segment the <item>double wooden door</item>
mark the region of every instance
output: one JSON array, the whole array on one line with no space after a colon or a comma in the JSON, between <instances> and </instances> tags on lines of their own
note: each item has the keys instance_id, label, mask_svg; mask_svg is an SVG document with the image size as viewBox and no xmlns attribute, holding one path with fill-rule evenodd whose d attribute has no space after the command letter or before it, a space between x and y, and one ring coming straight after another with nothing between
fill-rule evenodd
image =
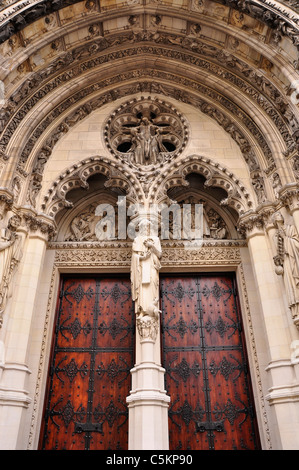
<instances>
[{"instance_id":1,"label":"double wooden door","mask_svg":"<svg viewBox=\"0 0 299 470\"><path fill-rule=\"evenodd\" d=\"M192 276L161 277L161 297L162 365L166 368L165 387L171 398L169 410L169 427L170 449L193 450L224 449L259 449L259 443L241 321L233 277L229 275ZM128 445L128 413L126 400L131 388L131 370L134 364L134 310L131 298L131 287L129 278L91 276L86 278L66 277L62 279L57 311L40 444L40 449L91 450L126 450Z\"/></svg>"},{"instance_id":2,"label":"double wooden door","mask_svg":"<svg viewBox=\"0 0 299 470\"><path fill-rule=\"evenodd\" d=\"M244 338L234 278L229 275L207 276L165 277L161 280L163 365L166 370L166 389L171 398L169 413L169 437L171 449L194 450L259 450L259 441L248 366L245 350Z\"/></svg>"}]
</instances>

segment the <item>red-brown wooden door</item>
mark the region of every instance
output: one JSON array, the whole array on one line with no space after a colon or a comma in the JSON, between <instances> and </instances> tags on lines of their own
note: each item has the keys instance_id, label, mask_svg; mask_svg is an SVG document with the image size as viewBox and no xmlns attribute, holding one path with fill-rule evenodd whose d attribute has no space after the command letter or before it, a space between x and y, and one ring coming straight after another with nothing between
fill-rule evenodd
<instances>
[{"instance_id":1,"label":"red-brown wooden door","mask_svg":"<svg viewBox=\"0 0 299 470\"><path fill-rule=\"evenodd\" d=\"M130 371L133 366L134 340L134 312L131 297L131 288L129 279L108 277L104 278L90 277L82 279L67 277L62 280L61 290L57 310L54 339L40 443L40 448L46 450L108 450L127 449L128 441L128 415L126 398L129 394L131 382Z\"/></svg>"},{"instance_id":2,"label":"red-brown wooden door","mask_svg":"<svg viewBox=\"0 0 299 470\"><path fill-rule=\"evenodd\" d=\"M162 320L162 349L163 365L166 369L165 386L171 400L169 411L169 433L171 450L226 450L259 449L259 441L243 335L234 279L231 275L211 275L207 276L163 277L161 281Z\"/></svg>"}]
</instances>

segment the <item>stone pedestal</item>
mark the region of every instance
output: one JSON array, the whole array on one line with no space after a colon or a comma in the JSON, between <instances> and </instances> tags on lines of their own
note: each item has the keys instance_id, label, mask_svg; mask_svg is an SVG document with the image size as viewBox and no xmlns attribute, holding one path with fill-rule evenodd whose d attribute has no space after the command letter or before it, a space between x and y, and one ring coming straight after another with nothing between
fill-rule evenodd
<instances>
[{"instance_id":1,"label":"stone pedestal","mask_svg":"<svg viewBox=\"0 0 299 470\"><path fill-rule=\"evenodd\" d=\"M141 359L140 363L131 370L132 378L132 390L127 400L129 411L129 450L169 450L168 431L168 407L170 400L164 389L164 378L165 370L153 361L155 351L155 341L148 339L140 341L140 351Z\"/></svg>"}]
</instances>

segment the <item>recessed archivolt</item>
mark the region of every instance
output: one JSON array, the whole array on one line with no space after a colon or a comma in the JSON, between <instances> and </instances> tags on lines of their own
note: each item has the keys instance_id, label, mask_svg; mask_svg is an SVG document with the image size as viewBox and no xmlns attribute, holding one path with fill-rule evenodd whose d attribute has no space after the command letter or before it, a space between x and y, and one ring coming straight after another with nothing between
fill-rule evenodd
<instances>
[{"instance_id":1,"label":"recessed archivolt","mask_svg":"<svg viewBox=\"0 0 299 470\"><path fill-rule=\"evenodd\" d=\"M187 41L178 41L174 44L175 37L165 32L147 37L132 37L128 32L116 37L106 37L103 44L102 38L91 42L62 54L44 69L31 75L12 95L9 99L6 107L2 113L2 126L7 124L10 117L18 118L17 107L26 99L25 109L19 110L28 113L29 109L48 93L72 78L72 79L99 65L112 62L118 59L145 53L155 55L188 63L190 66L200 68L225 81L230 82L253 100L257 100L256 90L270 103L283 115L287 113L288 119L292 111L286 98L272 82L262 73L255 71L253 67L234 55L233 52L224 52L222 48L205 44L202 40L196 43L196 39L192 39L192 45ZM144 44L144 42L159 43L160 49L152 48L140 51L135 51L132 43ZM81 62L77 68L59 75L50 81L51 75L73 65L78 61L82 61L88 57L89 61ZM122 46L121 50L116 50L110 55L104 55L96 58L95 55L102 51L113 47L115 42ZM164 47L171 44L177 50L191 51L179 54L172 49ZM261 99L259 105L267 108ZM47 85L41 85L46 79ZM218 62L217 65L209 60ZM238 75L243 78L238 80Z\"/></svg>"},{"instance_id":2,"label":"recessed archivolt","mask_svg":"<svg viewBox=\"0 0 299 470\"><path fill-rule=\"evenodd\" d=\"M285 143L287 150L291 149L294 142L292 136L298 128L298 121L296 115L296 110L274 84L267 79L265 75L256 71L245 62L236 57L231 53L224 52L220 47L205 45L202 41L198 41L195 48L196 39L192 40L194 44L190 46L189 42L180 41L171 49L164 46L170 44L174 41L171 34L163 32L147 38L142 37L132 38L129 32L116 37L101 38L67 52L53 62L44 69L32 75L23 84L10 98L5 108L1 111L0 122L0 129L5 127L1 140L1 152L6 152L11 138L24 118L34 106L57 88L77 77L96 67L111 64L119 59L135 56L135 61L139 54L154 55L190 64L190 72L195 67L215 76L223 84L222 93L225 89L225 82L230 83L251 101L255 101L277 128ZM115 41L122 45L121 49L105 55L93 55L114 46ZM67 67L71 67L86 57L90 58L71 70L67 70L51 79L51 75L63 70ZM143 46L142 50L133 46L132 42L143 44L145 39L160 46ZM185 50L192 51L192 53L181 52ZM214 60L220 64L215 64ZM43 81L48 82L43 85ZM198 83L197 86L203 86Z\"/></svg>"},{"instance_id":3,"label":"recessed archivolt","mask_svg":"<svg viewBox=\"0 0 299 470\"><path fill-rule=\"evenodd\" d=\"M92 85L85 89L81 90L61 103L47 115L31 133L25 146L21 152L19 160L16 166L30 173L30 167L28 167L29 157L34 150L37 155L36 159L49 157L55 144L72 126L87 116L96 109L123 96L139 92L160 94L192 105L213 119L229 133L239 146L251 171L260 167L272 170L275 166L271 150L260 129L248 115L231 101L225 98L214 90L187 79L170 73L157 71L153 73L147 70L142 70L138 72L133 71L122 74ZM58 116L65 116L63 120L52 129L51 136L42 141L42 139L48 128L53 125ZM88 95L95 95L95 91L106 87L108 82L113 87L87 101ZM254 153L253 148L258 145L260 149L260 154L265 159L258 163L258 157ZM4 133L0 147L3 152L7 140ZM73 103L77 101L83 103L75 109ZM154 78L145 80L149 75ZM123 85L119 84L120 80L124 81ZM67 114L69 107L72 111ZM235 120L237 115L239 123ZM246 137L251 134L251 138Z\"/></svg>"},{"instance_id":4,"label":"recessed archivolt","mask_svg":"<svg viewBox=\"0 0 299 470\"><path fill-rule=\"evenodd\" d=\"M27 166L19 166L19 171L24 167L26 171L31 174L28 192L31 196L36 189L36 182L41 187L41 181L45 165L50 157L53 149L61 137L62 137L75 125L100 106L112 101L111 95L109 93L95 98L90 102L76 109L58 125L54 129L50 137L44 142L36 153L35 161L31 169ZM256 154L254 153L252 144L242 130L223 109L220 109L198 97L194 100L190 94L187 100L187 94L183 102L189 103L197 107L204 113L211 117L216 117L217 122L226 130L239 146L242 151L250 172L255 171L260 171L260 166ZM172 86L166 84L166 89L169 96L177 96L180 91ZM132 87L121 87L117 90L119 96L128 92L132 93ZM148 179L146 178L143 184L142 193L147 194L149 189L148 184ZM147 87L153 88L153 82L143 82L144 89ZM137 93L139 90L140 83L135 85ZM140 181L142 181L142 174L139 173ZM270 161L270 165L273 165L274 161ZM161 85L156 83L157 88ZM156 171L160 169L157 167Z\"/></svg>"},{"instance_id":5,"label":"recessed archivolt","mask_svg":"<svg viewBox=\"0 0 299 470\"><path fill-rule=\"evenodd\" d=\"M28 142L17 168L21 174L31 174L28 191L31 204L35 205L32 195L38 193L41 188L41 181L45 165L52 153L54 147L60 139L76 124L88 116L91 112L108 103L113 102L116 97L126 96L127 93L132 94L140 93L140 89L146 92L155 91L168 96L193 106L214 119L238 144L248 166L250 174L264 170L269 174L275 170L275 164L271 153L264 140L256 142L259 131L253 122L238 108L234 108L225 100L221 108L220 104L223 97L215 95L215 91L211 91L215 99L212 103L202 97L173 86L173 82L176 77L172 76L171 84L152 80L129 83L97 96L77 108L72 107L70 115L64 114L64 119L52 129L51 135L43 141L42 136L47 130L47 126L51 124L57 116L62 114L66 107L72 105L74 100L67 101L59 108L53 110L53 115L49 114L40 126L36 128ZM234 120L236 114L244 116L244 122L240 124ZM123 74L122 78L132 78L133 71ZM147 195L148 189L147 185L143 184L143 192ZM261 148L258 155L255 150L257 142ZM169 74L160 73L161 79L165 77L169 79ZM28 157L32 154L36 156L34 162ZM249 130L252 130L252 136L248 138ZM82 94L78 92L78 100ZM262 174L257 175L262 180ZM231 113L226 112L228 107ZM95 89L91 85L91 90ZM264 157L263 161L260 155Z\"/></svg>"}]
</instances>

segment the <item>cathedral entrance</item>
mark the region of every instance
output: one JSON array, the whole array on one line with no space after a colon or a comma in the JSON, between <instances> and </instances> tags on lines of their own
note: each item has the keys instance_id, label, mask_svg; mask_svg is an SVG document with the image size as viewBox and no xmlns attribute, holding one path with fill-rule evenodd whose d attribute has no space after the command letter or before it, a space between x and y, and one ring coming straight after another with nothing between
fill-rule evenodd
<instances>
[{"instance_id":1,"label":"cathedral entrance","mask_svg":"<svg viewBox=\"0 0 299 470\"><path fill-rule=\"evenodd\" d=\"M107 450L128 449L128 414L126 401L131 385L130 371L133 366L134 342L134 312L131 297L130 279L119 277L107 277L103 278L94 276L85 278L67 277L62 278L56 316L55 335L53 343L40 445L40 449L49 450Z\"/></svg>"},{"instance_id":2,"label":"cathedral entrance","mask_svg":"<svg viewBox=\"0 0 299 470\"><path fill-rule=\"evenodd\" d=\"M160 282L162 315L161 319L162 365L165 369L165 388L171 399L169 407L169 441L171 450L226 450L256 449L260 447L243 332L234 276L230 274L162 276ZM91 275L86 277L62 276L56 315L55 331L51 354L44 414L39 448L46 450L128 450L128 410L126 401L131 389L131 370L134 366L135 328L135 315L129 277Z\"/></svg>"},{"instance_id":3,"label":"cathedral entrance","mask_svg":"<svg viewBox=\"0 0 299 470\"><path fill-rule=\"evenodd\" d=\"M248 365L246 357L242 325L234 279L230 274L220 275L165 277L161 278L162 320L162 346L163 366L166 370L165 380L167 393L171 398L169 410L169 437L171 450L237 450L248 449L255 450L259 448L259 441L251 388Z\"/></svg>"}]
</instances>

